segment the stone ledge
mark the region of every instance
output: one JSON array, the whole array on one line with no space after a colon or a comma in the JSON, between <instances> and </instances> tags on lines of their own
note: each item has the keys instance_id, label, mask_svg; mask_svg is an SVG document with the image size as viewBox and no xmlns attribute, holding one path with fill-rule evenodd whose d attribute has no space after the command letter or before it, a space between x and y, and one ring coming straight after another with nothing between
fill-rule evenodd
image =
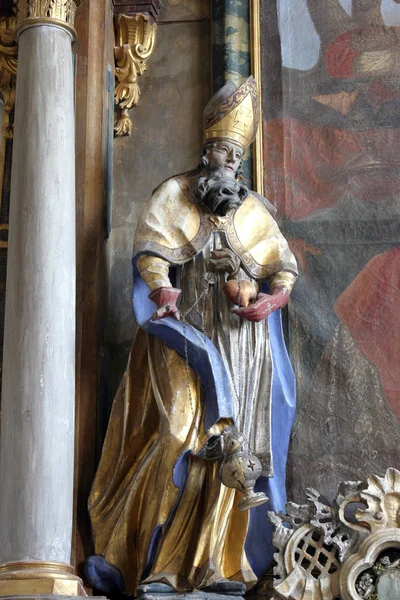
<instances>
[{"instance_id":1,"label":"stone ledge","mask_svg":"<svg viewBox=\"0 0 400 600\"><path fill-rule=\"evenodd\" d=\"M140 596L141 600L182 600L182 598L187 598L187 600L244 600L244 597L240 595L225 594L209 592L203 592L199 590L192 590L194 591L180 593L176 592L172 593L145 593Z\"/></svg>"},{"instance_id":2,"label":"stone ledge","mask_svg":"<svg viewBox=\"0 0 400 600\"><path fill-rule=\"evenodd\" d=\"M12 596L8 595L4 596L0 596L0 600L59 600L81 600L85 599L87 600L87 596L76 596L54 595L36 595L26 595ZM101 600L107 600L106 596L96 596L96 599Z\"/></svg>"}]
</instances>

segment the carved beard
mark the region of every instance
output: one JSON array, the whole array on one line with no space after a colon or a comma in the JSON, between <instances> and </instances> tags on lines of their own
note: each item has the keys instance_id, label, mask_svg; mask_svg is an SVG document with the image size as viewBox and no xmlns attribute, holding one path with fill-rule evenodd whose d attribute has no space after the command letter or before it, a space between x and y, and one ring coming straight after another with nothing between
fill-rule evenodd
<instances>
[{"instance_id":1,"label":"carved beard","mask_svg":"<svg viewBox=\"0 0 400 600\"><path fill-rule=\"evenodd\" d=\"M207 169L207 175L199 178L197 185L196 194L200 202L207 206L211 212L219 216L225 216L231 209L236 208L242 204L248 193L247 187L240 181L226 176L223 167L211 171Z\"/></svg>"}]
</instances>

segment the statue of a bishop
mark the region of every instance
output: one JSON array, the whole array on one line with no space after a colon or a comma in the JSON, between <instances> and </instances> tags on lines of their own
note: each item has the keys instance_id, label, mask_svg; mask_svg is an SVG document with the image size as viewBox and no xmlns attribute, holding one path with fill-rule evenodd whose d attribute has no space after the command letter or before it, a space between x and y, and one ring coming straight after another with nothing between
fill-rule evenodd
<instances>
[{"instance_id":1,"label":"statue of a bishop","mask_svg":"<svg viewBox=\"0 0 400 600\"><path fill-rule=\"evenodd\" d=\"M241 595L265 573L272 558L271 533L266 512L283 510L285 502L285 465L294 409L294 379L283 340L279 309L286 305L297 275L296 262L274 218L275 208L263 197L247 188L241 177L243 154L255 138L259 115L256 83L251 76L239 88L228 82L211 100L204 111L204 145L198 169L169 179L156 188L141 215L134 239L134 312L139 327L131 351L127 369L114 402L102 454L89 503L96 555L88 561L86 571L91 582L107 592L114 586L134 596L144 591L160 594L202 590L229 595ZM255 491L265 492L270 502L245 511L238 510L241 492L223 484L219 476L221 460L221 434L235 425L261 463L261 473Z\"/></svg>"}]
</instances>

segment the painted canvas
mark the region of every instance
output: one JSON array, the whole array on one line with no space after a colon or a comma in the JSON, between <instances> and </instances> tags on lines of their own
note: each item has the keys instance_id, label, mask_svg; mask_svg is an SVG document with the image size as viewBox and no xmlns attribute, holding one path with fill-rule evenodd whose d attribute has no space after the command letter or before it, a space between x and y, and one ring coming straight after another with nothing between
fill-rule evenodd
<instances>
[{"instance_id":1,"label":"painted canvas","mask_svg":"<svg viewBox=\"0 0 400 600\"><path fill-rule=\"evenodd\" d=\"M312 486L331 498L340 481L363 479L371 473L384 473L388 466L399 466L400 412L400 68L400 2L394 0L261 0L263 120L265 195L277 206L281 226L300 265L300 277L293 294L288 320L290 351L298 382L298 410L292 438L288 471L288 497L299 501L303 499L305 487Z\"/></svg>"}]
</instances>

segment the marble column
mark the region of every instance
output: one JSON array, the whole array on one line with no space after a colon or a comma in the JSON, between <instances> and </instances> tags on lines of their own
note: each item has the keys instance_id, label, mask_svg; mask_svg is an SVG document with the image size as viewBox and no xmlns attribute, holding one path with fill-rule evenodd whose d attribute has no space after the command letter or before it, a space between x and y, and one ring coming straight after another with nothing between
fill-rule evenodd
<instances>
[{"instance_id":1,"label":"marble column","mask_svg":"<svg viewBox=\"0 0 400 600\"><path fill-rule=\"evenodd\" d=\"M0 451L0 596L42 595L57 594L68 596L84 595L82 585L70 566L73 511L75 370L75 160L74 135L74 87L71 43L73 39L73 2L60 0L51 3L21 0L19 7L17 33L19 45L12 168L6 301Z\"/></svg>"}]
</instances>

